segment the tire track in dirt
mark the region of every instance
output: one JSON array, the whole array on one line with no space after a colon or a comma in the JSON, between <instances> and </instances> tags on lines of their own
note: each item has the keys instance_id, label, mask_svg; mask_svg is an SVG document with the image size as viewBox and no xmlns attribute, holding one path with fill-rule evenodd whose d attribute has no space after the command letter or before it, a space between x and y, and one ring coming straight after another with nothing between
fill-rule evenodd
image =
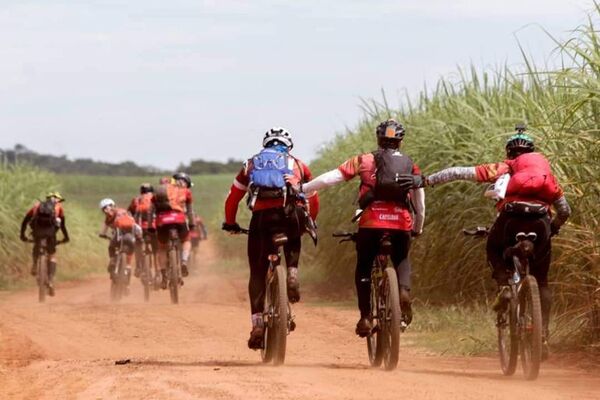
<instances>
[{"instance_id":1,"label":"tire track in dirt","mask_svg":"<svg viewBox=\"0 0 600 400\"><path fill-rule=\"evenodd\" d=\"M58 285L57 296L44 305L37 304L35 290L0 296L0 399L11 399L308 399L466 399L597 399L600 392L600 376L545 363L536 382L525 382L519 374L511 378L503 377L494 358L433 357L413 348L403 347L398 370L391 372L368 368L365 342L352 335L356 316L354 310L298 304L294 307L298 328L289 338L286 365L280 368L262 365L258 353L248 350L245 343L249 330L249 309L246 292L246 272L242 271L227 275L215 271L217 259L210 242L203 242L200 259L204 262L181 290L181 305L170 306L167 291L153 292L150 304L143 304L141 285L133 281L131 294L121 305L108 302L108 278L104 276ZM113 364L117 359L131 359L130 363L120 366ZM403 337L407 343L412 333Z\"/></svg>"}]
</instances>

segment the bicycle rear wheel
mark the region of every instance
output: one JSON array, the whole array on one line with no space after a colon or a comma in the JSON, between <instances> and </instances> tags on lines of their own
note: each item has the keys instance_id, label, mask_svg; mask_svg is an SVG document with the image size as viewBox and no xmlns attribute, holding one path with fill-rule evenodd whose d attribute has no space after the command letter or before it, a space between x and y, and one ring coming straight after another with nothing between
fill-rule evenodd
<instances>
[{"instance_id":1,"label":"bicycle rear wheel","mask_svg":"<svg viewBox=\"0 0 600 400\"><path fill-rule=\"evenodd\" d=\"M43 254L38 256L37 260L37 264L36 269L37 267L38 295L38 301L44 304L48 288L48 259L47 255Z\"/></svg>"},{"instance_id":2,"label":"bicycle rear wheel","mask_svg":"<svg viewBox=\"0 0 600 400\"><path fill-rule=\"evenodd\" d=\"M285 362L288 321L288 310L289 312L286 279L286 269L281 265L277 265L273 271L274 275L271 284L274 315L273 316L273 329L272 333L275 344L273 351L273 361L275 365L281 365Z\"/></svg>"},{"instance_id":3,"label":"bicycle rear wheel","mask_svg":"<svg viewBox=\"0 0 600 400\"><path fill-rule=\"evenodd\" d=\"M376 323L372 334L366 338L370 365L374 367L378 367L381 365L383 358L383 349L381 341L382 336L381 331L381 315L379 315L379 301L380 303L378 288L378 280L372 273L371 280L371 314L372 318Z\"/></svg>"},{"instance_id":4,"label":"bicycle rear wheel","mask_svg":"<svg viewBox=\"0 0 600 400\"><path fill-rule=\"evenodd\" d=\"M144 288L144 302L148 302L150 297L151 285L153 285L152 268L152 254L145 252L143 259L142 281Z\"/></svg>"},{"instance_id":5,"label":"bicycle rear wheel","mask_svg":"<svg viewBox=\"0 0 600 400\"><path fill-rule=\"evenodd\" d=\"M401 316L399 292L397 273L393 267L387 267L384 271L383 294L385 301L385 322L383 325L383 335L382 339L385 343L384 347L383 358L384 366L386 370L392 370L396 368L399 356L400 332Z\"/></svg>"},{"instance_id":6,"label":"bicycle rear wheel","mask_svg":"<svg viewBox=\"0 0 600 400\"><path fill-rule=\"evenodd\" d=\"M111 280L111 300L114 302L119 302L123 295L124 290L125 270L125 265L123 265L125 261L123 255L119 254L116 262L117 268L116 274Z\"/></svg>"},{"instance_id":7,"label":"bicycle rear wheel","mask_svg":"<svg viewBox=\"0 0 600 400\"><path fill-rule=\"evenodd\" d=\"M542 327L541 306L538 286L535 277L529 275L525 277L519 292L519 310L520 332L520 351L522 367L526 380L533 380L538 377L541 360L542 348Z\"/></svg>"},{"instance_id":8,"label":"bicycle rear wheel","mask_svg":"<svg viewBox=\"0 0 600 400\"><path fill-rule=\"evenodd\" d=\"M169 260L169 287L171 303L174 304L178 304L179 296L178 292L180 283L180 274L179 269L180 267L179 262L178 251L176 247L169 250L168 258Z\"/></svg>"},{"instance_id":9,"label":"bicycle rear wheel","mask_svg":"<svg viewBox=\"0 0 600 400\"><path fill-rule=\"evenodd\" d=\"M514 292L506 310L497 314L497 323L496 321L498 340L498 345L501 368L504 375L508 376L513 375L516 369L519 350L519 341L517 325L518 320L517 315L517 301Z\"/></svg>"}]
</instances>

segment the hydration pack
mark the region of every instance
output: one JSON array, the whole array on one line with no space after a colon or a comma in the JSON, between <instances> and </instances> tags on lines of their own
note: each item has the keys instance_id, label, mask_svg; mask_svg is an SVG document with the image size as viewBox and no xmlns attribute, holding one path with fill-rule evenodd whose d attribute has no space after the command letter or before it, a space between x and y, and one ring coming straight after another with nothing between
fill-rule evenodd
<instances>
[{"instance_id":1,"label":"hydration pack","mask_svg":"<svg viewBox=\"0 0 600 400\"><path fill-rule=\"evenodd\" d=\"M156 211L159 212L172 211L185 212L184 207L187 189L168 183L170 184L163 184L154 190L154 200Z\"/></svg>"},{"instance_id":2,"label":"hydration pack","mask_svg":"<svg viewBox=\"0 0 600 400\"><path fill-rule=\"evenodd\" d=\"M294 173L289 167L290 157L288 153L271 148L266 148L252 158L252 164L249 176L250 180L249 190L251 195L248 203L250 208L253 208L256 199L265 199L286 198L287 194L287 190L284 175Z\"/></svg>"},{"instance_id":3,"label":"hydration pack","mask_svg":"<svg viewBox=\"0 0 600 400\"><path fill-rule=\"evenodd\" d=\"M411 174L413 169L413 162L410 157L394 149L382 149L374 153L376 169L376 181L373 190L373 200L384 201L398 202L406 204L408 191L402 188L397 181L400 174Z\"/></svg>"},{"instance_id":4,"label":"hydration pack","mask_svg":"<svg viewBox=\"0 0 600 400\"><path fill-rule=\"evenodd\" d=\"M32 227L37 228L45 228L56 227L56 211L54 202L50 198L38 205L35 215L32 221Z\"/></svg>"}]
</instances>

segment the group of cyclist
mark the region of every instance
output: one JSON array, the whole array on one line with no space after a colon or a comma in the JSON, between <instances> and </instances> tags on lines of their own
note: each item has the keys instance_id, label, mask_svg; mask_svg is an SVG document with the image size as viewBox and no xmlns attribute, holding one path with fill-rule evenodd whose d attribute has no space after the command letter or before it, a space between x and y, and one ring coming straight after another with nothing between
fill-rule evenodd
<instances>
[{"instance_id":1,"label":"group of cyclist","mask_svg":"<svg viewBox=\"0 0 600 400\"><path fill-rule=\"evenodd\" d=\"M557 234L572 212L546 158L535 150L534 142L521 125L505 144L506 156L504 161L465 167L453 167L425 176L411 158L400 149L406 131L400 122L390 119L380 123L375 130L377 148L372 152L353 156L334 169L314 178L308 166L290 153L294 145L291 134L285 128L275 127L266 132L262 142L262 150L247 160L235 178L225 201L225 220L221 228L234 235L243 231L236 219L239 203L245 196L252 212L247 247L247 255L250 268L249 291L252 327L247 346L255 350L262 347L264 334L263 309L269 255L275 251L272 238L275 233L284 233L288 239L284 247L287 270L287 290L290 303L301 300L298 269L302 234L309 233L314 239L319 208L319 190L359 177L356 249L357 255L355 279L360 317L356 325L356 334L364 338L372 333L370 272L382 235L388 237L392 245L391 260L397 272L403 321L408 325L412 319L409 249L412 239L422 234L425 218L425 187L461 180L493 183L506 174L510 175L509 184L496 203L498 215L489 233L487 244L487 258L498 286L498 293L493 308L500 311L510 299L507 282L511 267L506 249L515 244L515 234L520 231L535 232L537 236L531 272L539 284L542 307L543 341L546 352L551 303L548 275L551 257L551 237ZM101 234L105 235L110 228L121 230L127 250L127 264L130 269L134 253L140 251L144 238L149 238L158 254L157 276L162 276L161 285L166 289L166 258L165 247L170 229L176 229L182 242L181 265L182 276L187 276L193 237L206 237L205 227L192 210L191 178L185 173L176 173L172 178L162 179L156 190L149 184L142 184L139 196L133 199L128 209L118 208L111 199L103 199L99 204L106 217ZM35 238L50 234L51 274L56 270L55 233L60 227L65 241L69 240L61 203L64 199L56 192L48 193L48 200L55 208L51 216L51 228L40 229L37 216L44 203L37 203L27 214L21 226L21 238L26 241L25 230L28 223L32 226ZM113 271L116 243L111 242L109 272ZM139 263L135 265L134 275L139 276ZM533 207L538 209L536 213L527 212ZM198 234L190 235L199 226Z\"/></svg>"},{"instance_id":2,"label":"group of cyclist","mask_svg":"<svg viewBox=\"0 0 600 400\"><path fill-rule=\"evenodd\" d=\"M412 320L409 248L413 238L422 234L425 216L425 187L461 180L493 183L506 174L511 175L508 186L496 204L498 215L490 231L486 248L487 258L498 286L498 292L493 307L496 312L507 306L510 296L507 277L512 276L510 256L505 250L515 244L515 236L519 231L535 232L537 236L531 272L538 281L542 306L543 352L547 357L550 313L552 299L548 283L548 273L551 257L551 237L557 234L570 215L571 210L546 158L536 150L532 137L526 134L524 126L518 125L515 132L505 143L506 157L504 161L467 167L451 167L425 177L409 156L400 150L405 133L404 125L392 119L380 122L375 131L377 149L372 152L353 156L336 168L313 179L307 166L289 153L294 146L290 132L282 128L273 128L265 133L262 147L286 154L289 163L284 178L291 193L274 195L270 189L262 198L252 178L254 172L267 166L257 155L248 160L233 182L225 204L225 221L222 228L233 234L242 232L236 218L239 201L248 193L248 202L252 210L248 242L248 257L251 271L249 286L252 328L248 342L250 348L261 348L263 332L262 306L265 294L265 277L268 262L266 256L274 251L274 244L269 240L274 232L281 232L292 238L284 248L288 270L288 293L290 302L298 301L299 297L298 265L300 250L300 236L315 225L306 223L307 218L316 219L319 208L318 191L352 179L359 176L357 251L355 280L360 317L356 325L356 334L364 338L372 333L370 273L382 236L386 234L392 244L391 259L398 276L402 317L407 326Z\"/></svg>"},{"instance_id":3,"label":"group of cyclist","mask_svg":"<svg viewBox=\"0 0 600 400\"><path fill-rule=\"evenodd\" d=\"M202 219L193 211L192 182L188 174L179 172L170 177L161 178L157 190L149 183L143 183L140 187L140 194L133 198L127 209L118 207L113 199L107 198L100 200L99 207L105 217L98 236L111 240L108 248L109 260L107 270L111 279L115 278L117 267L116 263L118 251L123 251L126 256L125 260L126 264L125 271L129 285L135 255L135 266L132 273L136 278L141 276L144 243L149 242L152 252L157 256L158 262L154 265L155 287L167 288L166 263L166 246L170 229L175 229L182 244L181 271L183 278L189 275L188 265L192 247L198 247L200 241L207 238L207 231ZM56 244L69 242L69 236L66 226L64 209L61 204L65 199L57 192L49 192L45 201L36 201L33 207L28 211L21 224L21 240L28 241L26 230L30 226L34 244L32 253L33 257L32 275L37 275L36 264L41 239L46 239L46 251L49 256L48 275L48 294L54 296L54 277L56 269ZM59 229L63 232L63 241L57 242L56 235Z\"/></svg>"}]
</instances>

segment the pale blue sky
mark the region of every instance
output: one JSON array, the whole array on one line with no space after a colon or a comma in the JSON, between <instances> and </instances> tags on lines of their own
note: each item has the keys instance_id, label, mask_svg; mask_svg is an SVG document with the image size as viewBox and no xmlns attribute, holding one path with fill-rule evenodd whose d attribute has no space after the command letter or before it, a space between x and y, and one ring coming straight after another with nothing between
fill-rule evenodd
<instances>
[{"instance_id":1,"label":"pale blue sky","mask_svg":"<svg viewBox=\"0 0 600 400\"><path fill-rule=\"evenodd\" d=\"M440 76L451 76L459 66L475 65L486 68L504 64L517 65L522 62L515 34L538 63L544 63L554 45L535 23L561 38L584 21L590 0L483 0L357 1L192 0L68 1L0 0L0 147L11 147L18 142L40 152L113 161L128 160L170 168L194 158L217 160L246 157L257 151L265 130L274 124L287 127L295 137L295 153L305 159L313 158L321 144L361 119L360 98L379 97L383 87L394 106L404 89L414 96L426 82L432 86Z\"/></svg>"}]
</instances>

